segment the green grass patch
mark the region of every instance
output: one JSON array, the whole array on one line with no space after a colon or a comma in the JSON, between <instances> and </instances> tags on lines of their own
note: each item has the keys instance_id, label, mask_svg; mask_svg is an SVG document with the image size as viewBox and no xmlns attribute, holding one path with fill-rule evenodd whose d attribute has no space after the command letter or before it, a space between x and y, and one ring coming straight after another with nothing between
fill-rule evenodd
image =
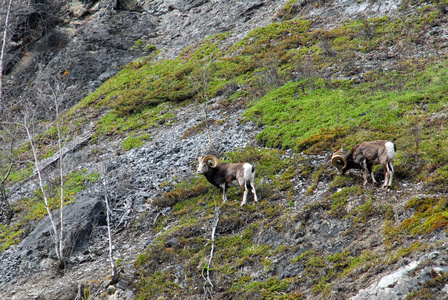
<instances>
[{"instance_id":1,"label":"green grass patch","mask_svg":"<svg viewBox=\"0 0 448 300\"><path fill-rule=\"evenodd\" d=\"M132 134L124 140L121 145L122 149L126 151L139 147L146 143L150 138L148 134L143 134L139 136L134 136L136 135Z\"/></svg>"},{"instance_id":2,"label":"green grass patch","mask_svg":"<svg viewBox=\"0 0 448 300\"><path fill-rule=\"evenodd\" d=\"M47 215L47 211L39 188L34 193L34 197L21 199L12 205L16 217L10 225L0 225L0 249L3 251L21 241L29 232L33 228L33 224ZM85 189L88 184L99 180L99 175L95 173L87 173L87 169L82 170L69 174L64 177L64 206L74 202L74 195L79 192ZM47 195L50 209L53 210L60 208L60 181L57 179L44 187Z\"/></svg>"},{"instance_id":3,"label":"green grass patch","mask_svg":"<svg viewBox=\"0 0 448 300\"><path fill-rule=\"evenodd\" d=\"M136 297L137 300L154 299L158 299L163 295L170 299L174 299L182 294L182 290L174 281L173 274L166 272L162 272L158 271L143 279L139 281L137 287L140 291ZM164 297L161 299L165 299Z\"/></svg>"},{"instance_id":4,"label":"green grass patch","mask_svg":"<svg viewBox=\"0 0 448 300\"><path fill-rule=\"evenodd\" d=\"M347 212L346 208L348 200L352 197L357 197L361 195L365 192L363 188L359 186L354 186L352 187L348 187L344 188L337 192L333 194L329 197L330 205L330 210L329 212L332 216L341 218L346 216Z\"/></svg>"},{"instance_id":5,"label":"green grass patch","mask_svg":"<svg viewBox=\"0 0 448 300\"><path fill-rule=\"evenodd\" d=\"M436 65L420 73L414 80L418 80L422 77L429 77L429 84L424 87L416 81L409 85L408 90L390 91L377 89L366 93L363 87L368 84L361 84L361 86L341 85L337 88L328 88L323 81L316 82L315 89L303 92L302 88L303 82L291 82L269 93L245 113L245 117L267 126L256 138L266 146L278 148L290 148L298 151L305 150L311 146L313 141L330 140L331 144L349 134L358 131L363 134L363 138L392 138L405 128L409 131L414 117L410 112L423 113L422 102L427 106L425 114L437 113L441 108L441 100L444 104L447 99L444 94L447 86L443 83L448 80L448 68L440 69L441 65ZM327 150L328 144L322 144L322 148L317 150ZM437 140L443 143L443 139Z\"/></svg>"},{"instance_id":6,"label":"green grass patch","mask_svg":"<svg viewBox=\"0 0 448 300\"><path fill-rule=\"evenodd\" d=\"M412 235L424 234L443 228L447 229L448 221L448 203L445 197L424 198L414 197L404 206L408 209L415 210L414 215L402 222L402 228L407 230Z\"/></svg>"},{"instance_id":7,"label":"green grass patch","mask_svg":"<svg viewBox=\"0 0 448 300\"><path fill-rule=\"evenodd\" d=\"M64 177L64 183L63 187L64 191L64 205L70 204L74 202L73 196L77 193L85 189L87 184L95 182L100 179L100 175L96 173L92 173L88 174L86 169L69 174ZM44 217L47 213L43 199L42 193L40 189L37 189L34 194L33 198L28 200L27 206L29 207L29 212L26 219L31 220L39 220ZM48 198L48 203L51 210L58 209L60 206L60 182L58 178L55 181L45 187L45 192Z\"/></svg>"},{"instance_id":8,"label":"green grass patch","mask_svg":"<svg viewBox=\"0 0 448 300\"><path fill-rule=\"evenodd\" d=\"M431 278L425 282L422 286L419 286L419 289L408 294L406 297L407 300L436 299L444 298L445 294L443 290L448 280L448 273L438 272L431 270L430 274Z\"/></svg>"},{"instance_id":9,"label":"green grass patch","mask_svg":"<svg viewBox=\"0 0 448 300\"><path fill-rule=\"evenodd\" d=\"M26 167L17 168L17 170L11 172L9 177L8 178L9 181L12 182L19 182L30 177L33 173L35 169L34 165L32 163L28 163Z\"/></svg>"},{"instance_id":10,"label":"green grass patch","mask_svg":"<svg viewBox=\"0 0 448 300\"><path fill-rule=\"evenodd\" d=\"M299 11L300 7L301 6L297 5L298 0L290 0L283 6L277 14L276 17L277 19L286 20L292 19Z\"/></svg>"},{"instance_id":11,"label":"green grass patch","mask_svg":"<svg viewBox=\"0 0 448 300\"><path fill-rule=\"evenodd\" d=\"M110 112L106 114L100 119L96 125L96 134L101 136L118 135L122 135L128 132L142 131L150 128L151 127L156 127L162 124L170 124L170 120L174 118L175 116L172 111L174 107L168 103L163 103L151 108L146 109L140 113L127 116L120 115L115 112Z\"/></svg>"},{"instance_id":12,"label":"green grass patch","mask_svg":"<svg viewBox=\"0 0 448 300\"><path fill-rule=\"evenodd\" d=\"M370 251L365 251L357 255L355 255L346 249L338 253L327 255L313 249L300 254L300 255L290 261L291 263L304 265L304 269L303 274L312 279L312 289L315 294L328 295L333 281L342 278L350 278L357 279L356 270L362 268L366 273L369 268L375 267L378 263L382 262L382 258L374 254Z\"/></svg>"},{"instance_id":13,"label":"green grass patch","mask_svg":"<svg viewBox=\"0 0 448 300\"><path fill-rule=\"evenodd\" d=\"M447 199L442 196L435 196L433 197L415 197L407 202L405 208L413 212L412 216L396 224L390 222L386 223L385 230L386 240L389 244L393 244L395 242L401 242L407 239L433 233L440 230L447 230L448 226L448 208Z\"/></svg>"},{"instance_id":14,"label":"green grass patch","mask_svg":"<svg viewBox=\"0 0 448 300\"><path fill-rule=\"evenodd\" d=\"M15 245L19 243L23 238L23 225L21 226L12 226L8 225L0 224L0 252L2 252L6 250L13 245Z\"/></svg>"},{"instance_id":15,"label":"green grass patch","mask_svg":"<svg viewBox=\"0 0 448 300\"><path fill-rule=\"evenodd\" d=\"M243 284L239 284L231 291L238 295L238 294L243 293L243 295L234 299L252 299L256 297L260 297L263 299L303 299L303 295L299 293L288 293L287 288L292 284L293 280L291 279L286 279L280 280L274 277L271 277L264 281L248 281Z\"/></svg>"},{"instance_id":16,"label":"green grass patch","mask_svg":"<svg viewBox=\"0 0 448 300\"><path fill-rule=\"evenodd\" d=\"M364 224L373 218L383 218L386 220L394 220L394 214L392 206L388 204L377 204L375 199L369 198L364 204L360 205L351 211L349 215L353 218L354 225L359 224Z\"/></svg>"}]
</instances>

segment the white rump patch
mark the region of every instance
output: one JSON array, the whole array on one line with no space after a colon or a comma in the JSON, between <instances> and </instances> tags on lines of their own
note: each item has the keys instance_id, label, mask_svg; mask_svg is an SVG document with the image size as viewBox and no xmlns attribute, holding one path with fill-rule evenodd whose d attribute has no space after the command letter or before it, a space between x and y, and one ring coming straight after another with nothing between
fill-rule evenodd
<instances>
[{"instance_id":1,"label":"white rump patch","mask_svg":"<svg viewBox=\"0 0 448 300\"><path fill-rule=\"evenodd\" d=\"M252 170L252 165L248 163L244 163L243 167L244 169L244 178L246 182L249 181L251 181L253 177Z\"/></svg>"},{"instance_id":2,"label":"white rump patch","mask_svg":"<svg viewBox=\"0 0 448 300\"><path fill-rule=\"evenodd\" d=\"M387 154L390 160L393 160L395 158L396 154L395 147L393 143L388 141L388 142L385 143L385 146Z\"/></svg>"}]
</instances>

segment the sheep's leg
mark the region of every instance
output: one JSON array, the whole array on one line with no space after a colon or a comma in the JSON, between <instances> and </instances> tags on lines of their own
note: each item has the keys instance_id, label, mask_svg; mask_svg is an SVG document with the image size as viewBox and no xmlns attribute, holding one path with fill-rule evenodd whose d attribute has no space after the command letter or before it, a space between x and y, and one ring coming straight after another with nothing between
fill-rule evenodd
<instances>
[{"instance_id":1,"label":"sheep's leg","mask_svg":"<svg viewBox=\"0 0 448 300\"><path fill-rule=\"evenodd\" d=\"M367 182L366 173L363 169L362 173L363 179L363 185L366 185Z\"/></svg>"},{"instance_id":2,"label":"sheep's leg","mask_svg":"<svg viewBox=\"0 0 448 300\"><path fill-rule=\"evenodd\" d=\"M221 185L222 193L223 202L224 204L227 200L227 196L226 185L225 183Z\"/></svg>"},{"instance_id":3,"label":"sheep's leg","mask_svg":"<svg viewBox=\"0 0 448 300\"><path fill-rule=\"evenodd\" d=\"M256 201L257 203L258 201L258 197L257 199L256 191L254 186L254 182L251 181L250 183L252 194L253 192L254 198L254 205Z\"/></svg>"},{"instance_id":4,"label":"sheep's leg","mask_svg":"<svg viewBox=\"0 0 448 300\"><path fill-rule=\"evenodd\" d=\"M254 198L254 203L252 204L255 204L255 202L258 202L258 198L257 197L256 192L253 181L248 181L246 184L246 190L249 190L250 189L253 194Z\"/></svg>"},{"instance_id":5,"label":"sheep's leg","mask_svg":"<svg viewBox=\"0 0 448 300\"><path fill-rule=\"evenodd\" d=\"M382 186L384 188L388 188L389 186L388 181L389 183L389 172L386 171L384 182Z\"/></svg>"},{"instance_id":6,"label":"sheep's leg","mask_svg":"<svg viewBox=\"0 0 448 300\"><path fill-rule=\"evenodd\" d=\"M385 176L383 185L381 186L384 188L388 188L389 186L390 171L387 162L386 164L382 164L384 172L385 172Z\"/></svg>"},{"instance_id":7,"label":"sheep's leg","mask_svg":"<svg viewBox=\"0 0 448 300\"><path fill-rule=\"evenodd\" d=\"M394 172L394 168L393 167L392 162L390 162L388 163L389 169L389 181L388 186L391 187L392 185L392 180Z\"/></svg>"},{"instance_id":8,"label":"sheep's leg","mask_svg":"<svg viewBox=\"0 0 448 300\"><path fill-rule=\"evenodd\" d=\"M361 164L362 169L363 181L363 185L366 185L367 181L366 172L367 167L366 162L366 160L362 160L364 161Z\"/></svg>"},{"instance_id":9,"label":"sheep's leg","mask_svg":"<svg viewBox=\"0 0 448 300\"><path fill-rule=\"evenodd\" d=\"M385 169L386 175L385 173L385 178L383 186L385 188L390 188L392 184L393 173L394 173L393 165L389 162L390 163L384 164L386 165L382 167Z\"/></svg>"},{"instance_id":10,"label":"sheep's leg","mask_svg":"<svg viewBox=\"0 0 448 300\"><path fill-rule=\"evenodd\" d=\"M367 168L371 177L372 181L372 185L375 185L377 183L374 176L372 166L374 165L367 163Z\"/></svg>"},{"instance_id":11,"label":"sheep's leg","mask_svg":"<svg viewBox=\"0 0 448 300\"><path fill-rule=\"evenodd\" d=\"M245 184L242 186L243 190L243 198L242 202L240 206L242 206L246 204L247 200L247 196L248 190Z\"/></svg>"}]
</instances>

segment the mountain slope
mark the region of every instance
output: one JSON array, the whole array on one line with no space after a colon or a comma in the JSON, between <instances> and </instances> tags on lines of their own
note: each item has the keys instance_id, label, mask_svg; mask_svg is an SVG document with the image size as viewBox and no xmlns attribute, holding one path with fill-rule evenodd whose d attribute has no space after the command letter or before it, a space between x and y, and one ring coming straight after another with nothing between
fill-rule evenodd
<instances>
[{"instance_id":1,"label":"mountain slope","mask_svg":"<svg viewBox=\"0 0 448 300\"><path fill-rule=\"evenodd\" d=\"M183 1L148 2L140 8L152 17L170 16L157 22L166 34L142 40L144 45L159 41L155 49L174 36L193 36L197 25L187 21L200 11L229 11L226 18L216 14L217 25L208 27L232 30L192 42L188 47L171 51L156 51L129 64L114 77L73 107L61 119L71 136L85 136L81 139L66 139L72 145L65 157L69 173L76 170L75 186L85 190L73 192L75 203L67 206L67 219L71 212L87 223L73 223L65 245L72 251L63 270L57 269L46 218L34 229L40 219L34 215L28 223L20 223L18 217L39 199L23 197L36 189L33 180L10 182L17 217L9 228L18 230L10 234L2 227L2 247L9 248L2 254L0 277L5 287L0 293L4 298L74 299L78 291L84 298L93 297L102 299L223 298L235 299L441 299L446 297L446 227L448 222L446 200L446 6L442 3L289 2L275 5L270 1L233 2L235 9L225 6L224 2ZM396 176L391 190L382 190L379 186L362 186L361 176L357 171L340 176L330 163L331 150L367 139L395 138L399 150L395 164ZM229 191L230 203L221 204L219 191L193 172L197 156L213 153L225 161L247 161L256 165L256 186L260 204L238 207L242 194L237 188ZM104 214L104 195L113 205L114 261L120 270L120 280L109 287L110 268ZM52 147L52 128L36 139L44 150ZM173 15L184 18L185 31L178 33L167 30L172 27ZM246 22L226 28L235 15ZM379 182L384 176L379 168L374 171ZM87 216L80 218L76 206ZM271 15L258 23L262 16Z\"/></svg>"}]
</instances>

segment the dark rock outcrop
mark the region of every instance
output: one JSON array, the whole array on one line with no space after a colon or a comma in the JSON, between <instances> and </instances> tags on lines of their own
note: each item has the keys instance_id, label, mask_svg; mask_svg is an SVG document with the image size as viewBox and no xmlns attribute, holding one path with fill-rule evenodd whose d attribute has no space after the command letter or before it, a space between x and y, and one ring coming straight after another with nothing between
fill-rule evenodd
<instances>
[{"instance_id":1,"label":"dark rock outcrop","mask_svg":"<svg viewBox=\"0 0 448 300\"><path fill-rule=\"evenodd\" d=\"M64 207L64 212L63 216L64 224L63 240L64 248L64 256L69 257L73 254L85 250L92 240L91 236L95 228L106 225L106 207L104 201L96 198L82 197L75 202ZM20 245L19 249L22 259L38 263L45 258L57 259L54 244L54 236L52 231L49 217L47 215L23 241ZM59 232L60 215L59 211L55 211L53 215L54 221Z\"/></svg>"},{"instance_id":2,"label":"dark rock outcrop","mask_svg":"<svg viewBox=\"0 0 448 300\"><path fill-rule=\"evenodd\" d=\"M207 36L232 30L232 34L237 40L254 27L269 23L276 10L286 1L267 1L165 0L147 1L115 0L86 1L72 0L40 1L34 0L29 4L14 3L5 60L5 95L10 105L17 105L17 98L21 101L20 105L35 104L35 99L38 95L35 89L55 80L64 84L63 95L63 108L69 108L114 75L124 66L131 61L146 54L142 49L131 49L136 41L141 40L147 45L153 45L162 51L162 56L173 57L181 51L184 46L191 45ZM46 109L40 109L40 118L49 117Z\"/></svg>"}]
</instances>

